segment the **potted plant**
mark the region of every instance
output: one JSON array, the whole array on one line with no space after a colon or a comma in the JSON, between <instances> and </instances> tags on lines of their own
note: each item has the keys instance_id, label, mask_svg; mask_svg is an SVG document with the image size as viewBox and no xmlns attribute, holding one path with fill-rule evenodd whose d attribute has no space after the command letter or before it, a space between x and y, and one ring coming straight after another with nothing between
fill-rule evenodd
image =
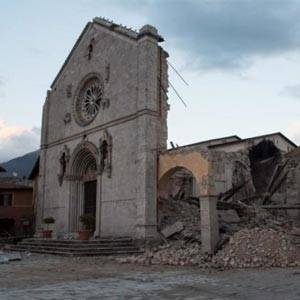
<instances>
[{"instance_id":1,"label":"potted plant","mask_svg":"<svg viewBox=\"0 0 300 300\"><path fill-rule=\"evenodd\" d=\"M43 223L46 224L47 228L46 230L43 230L43 238L52 238L52 230L49 230L49 226L50 224L54 224L55 223L55 219L52 217L47 217L43 219Z\"/></svg>"},{"instance_id":2,"label":"potted plant","mask_svg":"<svg viewBox=\"0 0 300 300\"><path fill-rule=\"evenodd\" d=\"M89 214L85 214L80 216L80 222L83 223L84 229L79 230L79 239L82 240L89 240L90 236L91 236L92 230L93 227L95 222L95 218L93 215Z\"/></svg>"}]
</instances>

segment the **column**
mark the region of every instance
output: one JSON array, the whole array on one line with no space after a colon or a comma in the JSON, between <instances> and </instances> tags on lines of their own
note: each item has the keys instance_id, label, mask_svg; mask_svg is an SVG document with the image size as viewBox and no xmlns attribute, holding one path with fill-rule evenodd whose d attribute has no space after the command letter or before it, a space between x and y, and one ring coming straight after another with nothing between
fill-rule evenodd
<instances>
[{"instance_id":1,"label":"column","mask_svg":"<svg viewBox=\"0 0 300 300\"><path fill-rule=\"evenodd\" d=\"M218 223L217 206L217 196L208 195L200 196L200 203L201 225L201 234L202 248L204 252L210 253L214 253L217 244L219 240L219 228Z\"/></svg>"},{"instance_id":2,"label":"column","mask_svg":"<svg viewBox=\"0 0 300 300\"><path fill-rule=\"evenodd\" d=\"M101 183L102 177L101 175L97 175L97 185L96 202L96 226L94 234L94 237L100 237L101 235L101 204L102 194Z\"/></svg>"}]
</instances>

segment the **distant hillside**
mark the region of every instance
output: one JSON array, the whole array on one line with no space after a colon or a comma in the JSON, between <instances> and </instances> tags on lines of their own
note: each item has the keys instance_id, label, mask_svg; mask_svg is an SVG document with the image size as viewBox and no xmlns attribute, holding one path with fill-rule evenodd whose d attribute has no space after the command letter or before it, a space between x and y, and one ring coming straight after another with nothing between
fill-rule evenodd
<instances>
[{"instance_id":1,"label":"distant hillside","mask_svg":"<svg viewBox=\"0 0 300 300\"><path fill-rule=\"evenodd\" d=\"M32 152L20 157L18 157L1 164L6 170L7 172L0 173L0 178L6 177L16 177L20 179L27 178L29 175L34 165L39 154L39 150ZM17 175L15 176L13 174L13 173Z\"/></svg>"}]
</instances>

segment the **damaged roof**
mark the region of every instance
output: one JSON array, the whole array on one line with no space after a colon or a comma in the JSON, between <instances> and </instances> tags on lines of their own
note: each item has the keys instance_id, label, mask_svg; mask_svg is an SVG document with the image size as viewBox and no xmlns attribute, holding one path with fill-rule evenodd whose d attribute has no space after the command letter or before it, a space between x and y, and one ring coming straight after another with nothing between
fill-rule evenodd
<instances>
[{"instance_id":1,"label":"damaged roof","mask_svg":"<svg viewBox=\"0 0 300 300\"><path fill-rule=\"evenodd\" d=\"M286 156L288 158L295 158L299 159L300 157L300 147L298 147L294 149L287 153Z\"/></svg>"},{"instance_id":2,"label":"damaged roof","mask_svg":"<svg viewBox=\"0 0 300 300\"><path fill-rule=\"evenodd\" d=\"M226 143L224 141L230 140L238 142L243 140L238 136L236 135L231 135L233 136L230 136L218 138L202 141L195 143L185 145L176 147L177 148L168 149L168 151L171 151L185 148L197 146L203 146L207 145L208 148L210 144L218 145L222 145Z\"/></svg>"},{"instance_id":3,"label":"damaged roof","mask_svg":"<svg viewBox=\"0 0 300 300\"><path fill-rule=\"evenodd\" d=\"M253 137L239 140L240 141L233 141L221 144L218 144L209 146L209 148L216 148L220 146L223 146L235 144L252 141L257 139L261 139L271 137L278 136L285 140L288 143L293 147L297 147L297 145L280 132L274 132L276 133L267 134Z\"/></svg>"},{"instance_id":4,"label":"damaged roof","mask_svg":"<svg viewBox=\"0 0 300 300\"><path fill-rule=\"evenodd\" d=\"M212 149L220 147L233 145L243 143L260 139L268 138L277 136L283 139L284 140L294 148L297 148L297 145L280 132L274 132L276 133L267 134L253 137L249 138L243 139L236 135L229 136L225 137L202 141L197 143L194 143L176 147L174 148L168 149L169 152L186 148L201 146L209 148L207 149ZM299 152L300 154L300 149Z\"/></svg>"}]
</instances>

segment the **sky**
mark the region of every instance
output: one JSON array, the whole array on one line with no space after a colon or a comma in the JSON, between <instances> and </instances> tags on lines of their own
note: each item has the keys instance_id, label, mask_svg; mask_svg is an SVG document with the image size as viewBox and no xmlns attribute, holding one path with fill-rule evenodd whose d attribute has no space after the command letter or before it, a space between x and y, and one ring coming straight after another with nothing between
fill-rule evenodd
<instances>
[{"instance_id":1,"label":"sky","mask_svg":"<svg viewBox=\"0 0 300 300\"><path fill-rule=\"evenodd\" d=\"M129 1L113 0L108 1L94 0L0 0L0 163L39 148L42 110L47 91L86 23L97 16L108 18L119 24L123 24L138 30L145 24L154 25L165 40L162 45L170 55L169 61L180 73L189 84L185 85L172 69L169 70L169 80L187 104L187 108L183 105L171 88L169 92L169 102L171 107L168 118L169 140L179 145L187 144L203 140L236 134L243 138L280 131L296 143L300 145L300 0L200 0L191 1L163 0L152 1L136 0Z\"/></svg>"}]
</instances>

